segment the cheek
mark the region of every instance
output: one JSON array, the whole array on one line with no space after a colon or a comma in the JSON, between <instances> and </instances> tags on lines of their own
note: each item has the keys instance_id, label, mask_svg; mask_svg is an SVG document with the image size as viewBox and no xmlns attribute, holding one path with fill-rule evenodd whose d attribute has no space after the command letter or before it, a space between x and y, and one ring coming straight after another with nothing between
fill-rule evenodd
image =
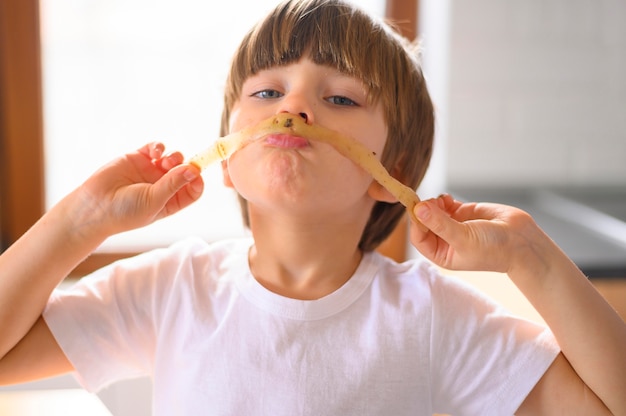
<instances>
[{"instance_id":1,"label":"cheek","mask_svg":"<svg viewBox=\"0 0 626 416\"><path fill-rule=\"evenodd\" d=\"M233 155L226 164L224 176L225 180L245 198L251 200L259 198L275 198L275 194L292 195L304 193L307 174L302 165L302 159L293 153L283 152L265 152L251 145Z\"/></svg>"},{"instance_id":2,"label":"cheek","mask_svg":"<svg viewBox=\"0 0 626 416\"><path fill-rule=\"evenodd\" d=\"M242 165L245 165L245 163L241 163L241 152L238 152L230 157L228 160L223 162L222 165L224 181L225 185L235 189L240 193L245 189L245 185L247 182L245 179L245 171L242 171Z\"/></svg>"},{"instance_id":3,"label":"cheek","mask_svg":"<svg viewBox=\"0 0 626 416\"><path fill-rule=\"evenodd\" d=\"M311 207L333 206L340 210L346 204L352 204L366 195L372 179L366 172L331 148L318 151L311 160L294 152L274 152L256 148L252 145L234 154L224 166L224 177L239 194L257 206L279 205L284 208L301 209L306 206Z\"/></svg>"},{"instance_id":4,"label":"cheek","mask_svg":"<svg viewBox=\"0 0 626 416\"><path fill-rule=\"evenodd\" d=\"M370 135L365 137L368 137L366 145L376 153L378 159L380 160L386 143L387 142L388 130L385 125L380 125L370 131Z\"/></svg>"},{"instance_id":5,"label":"cheek","mask_svg":"<svg viewBox=\"0 0 626 416\"><path fill-rule=\"evenodd\" d=\"M225 186L229 188L234 188L234 185L230 176L230 173L228 167L228 161L222 161L221 164L222 174L224 187Z\"/></svg>"},{"instance_id":6,"label":"cheek","mask_svg":"<svg viewBox=\"0 0 626 416\"><path fill-rule=\"evenodd\" d=\"M389 131L379 104L369 115L368 122L361 123L360 134L364 145L376 153L379 160L381 158L387 139Z\"/></svg>"},{"instance_id":7,"label":"cheek","mask_svg":"<svg viewBox=\"0 0 626 416\"><path fill-rule=\"evenodd\" d=\"M231 110L230 113L228 125L228 131L230 132L234 132L238 125L238 121L240 117L240 113L239 108L237 104L235 104Z\"/></svg>"}]
</instances>

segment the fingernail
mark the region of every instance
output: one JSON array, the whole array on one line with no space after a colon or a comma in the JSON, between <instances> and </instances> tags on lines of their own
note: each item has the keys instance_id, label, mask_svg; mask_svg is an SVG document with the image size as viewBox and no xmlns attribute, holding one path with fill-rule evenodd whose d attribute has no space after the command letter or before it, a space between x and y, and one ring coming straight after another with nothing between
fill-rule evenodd
<instances>
[{"instance_id":1,"label":"fingernail","mask_svg":"<svg viewBox=\"0 0 626 416\"><path fill-rule=\"evenodd\" d=\"M161 166L162 168L168 170L169 170L175 166L175 164L170 157L165 157L162 159Z\"/></svg>"},{"instance_id":2,"label":"fingernail","mask_svg":"<svg viewBox=\"0 0 626 416\"><path fill-rule=\"evenodd\" d=\"M194 169L186 169L183 174L183 177L189 182L193 181L194 180L198 177L198 172Z\"/></svg>"},{"instance_id":3,"label":"fingernail","mask_svg":"<svg viewBox=\"0 0 626 416\"><path fill-rule=\"evenodd\" d=\"M418 204L415 211L415 214L419 220L427 220L430 216L431 213L428 205L424 203L420 204Z\"/></svg>"}]
</instances>

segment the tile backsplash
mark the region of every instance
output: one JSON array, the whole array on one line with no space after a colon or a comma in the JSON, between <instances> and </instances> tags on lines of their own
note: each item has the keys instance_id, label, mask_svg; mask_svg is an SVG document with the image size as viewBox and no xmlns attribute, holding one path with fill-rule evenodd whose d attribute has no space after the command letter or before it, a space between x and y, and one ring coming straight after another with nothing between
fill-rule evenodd
<instances>
[{"instance_id":1,"label":"tile backsplash","mask_svg":"<svg viewBox=\"0 0 626 416\"><path fill-rule=\"evenodd\" d=\"M536 185L540 184L583 185L602 183L626 185L626 23L626 0L526 0L518 2L495 0L451 0L449 75L448 132L446 158L446 181L452 185Z\"/></svg>"}]
</instances>

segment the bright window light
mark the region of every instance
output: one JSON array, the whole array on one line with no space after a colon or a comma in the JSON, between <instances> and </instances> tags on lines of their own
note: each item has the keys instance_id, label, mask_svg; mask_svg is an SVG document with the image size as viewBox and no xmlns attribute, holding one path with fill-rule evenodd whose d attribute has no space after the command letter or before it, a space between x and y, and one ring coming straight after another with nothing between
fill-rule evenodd
<instances>
[{"instance_id":1,"label":"bright window light","mask_svg":"<svg viewBox=\"0 0 626 416\"><path fill-rule=\"evenodd\" d=\"M154 140L163 141L168 149L180 150L187 158L208 146L218 136L224 83L231 56L246 31L278 1L264 0L212 2L202 0L158 1L148 0L41 0L44 94L46 204L48 208L81 183L96 169L110 160ZM183 212L144 228L112 237L98 251L136 251L169 244L192 234L210 241L244 234L235 192L222 186L219 166L211 166L203 174L206 183L205 192L201 199ZM381 16L384 10L384 0L359 0L358 4Z\"/></svg>"}]
</instances>

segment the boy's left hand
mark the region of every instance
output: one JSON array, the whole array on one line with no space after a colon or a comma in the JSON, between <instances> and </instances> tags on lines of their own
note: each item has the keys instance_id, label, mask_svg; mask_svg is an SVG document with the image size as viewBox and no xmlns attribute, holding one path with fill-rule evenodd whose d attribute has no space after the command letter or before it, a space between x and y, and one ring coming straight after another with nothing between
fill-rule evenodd
<instances>
[{"instance_id":1,"label":"boy's left hand","mask_svg":"<svg viewBox=\"0 0 626 416\"><path fill-rule=\"evenodd\" d=\"M458 270L472 270L508 272L523 255L535 252L535 245L541 237L536 232L538 228L529 214L519 209L504 205L485 203L464 203L455 200L449 195L443 195L437 198L420 202L414 209L414 214L428 230L424 230L415 224L411 226L410 238L413 245L427 258L443 268Z\"/></svg>"}]
</instances>

